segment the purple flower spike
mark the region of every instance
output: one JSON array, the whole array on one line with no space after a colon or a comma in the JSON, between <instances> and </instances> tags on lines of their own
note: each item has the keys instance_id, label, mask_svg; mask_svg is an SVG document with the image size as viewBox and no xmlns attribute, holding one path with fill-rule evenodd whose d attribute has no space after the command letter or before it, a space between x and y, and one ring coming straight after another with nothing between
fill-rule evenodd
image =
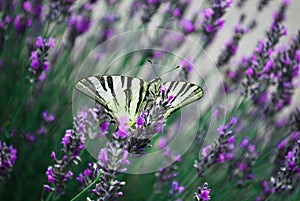
<instances>
[{"instance_id":1,"label":"purple flower spike","mask_svg":"<svg viewBox=\"0 0 300 201\"><path fill-rule=\"evenodd\" d=\"M164 149L166 147L167 143L167 139L165 137L161 137L159 140L159 144L158 145L159 149Z\"/></svg>"},{"instance_id":2,"label":"purple flower spike","mask_svg":"<svg viewBox=\"0 0 300 201\"><path fill-rule=\"evenodd\" d=\"M208 184L206 183L205 182L202 188L200 187L198 187L197 191L199 192L195 192L194 196L194 200L197 201L206 201L210 200L210 197L211 189L208 189Z\"/></svg>"},{"instance_id":3,"label":"purple flower spike","mask_svg":"<svg viewBox=\"0 0 300 201\"><path fill-rule=\"evenodd\" d=\"M46 43L46 41L43 37L39 36L35 44L37 48L37 49L31 52L30 61L31 59L31 69L28 70L31 74L29 80L31 83L39 81L41 82L45 80L47 75L46 72L48 72L50 68L50 63L47 58L48 52L48 50L54 46L54 39L50 38L48 43ZM55 120L50 118L55 118L50 115L50 117L49 121L52 122ZM45 121L48 121L45 119L44 117Z\"/></svg>"},{"instance_id":4,"label":"purple flower spike","mask_svg":"<svg viewBox=\"0 0 300 201\"><path fill-rule=\"evenodd\" d=\"M204 9L204 10L202 14L204 17L209 18L214 14L214 13L213 9L209 8L208 8Z\"/></svg>"},{"instance_id":5,"label":"purple flower spike","mask_svg":"<svg viewBox=\"0 0 300 201\"><path fill-rule=\"evenodd\" d=\"M10 146L8 147L4 141L3 143L0 139L0 177L0 181L3 182L7 181L10 177L12 170L17 158L17 150L12 147L14 146Z\"/></svg>"},{"instance_id":6,"label":"purple flower spike","mask_svg":"<svg viewBox=\"0 0 300 201\"><path fill-rule=\"evenodd\" d=\"M144 124L144 120L142 116L138 116L136 122L136 123L138 126L142 126Z\"/></svg>"},{"instance_id":7,"label":"purple flower spike","mask_svg":"<svg viewBox=\"0 0 300 201\"><path fill-rule=\"evenodd\" d=\"M27 1L23 3L23 7L24 11L27 11L25 12L30 13L32 9L31 3L28 1Z\"/></svg>"},{"instance_id":8,"label":"purple flower spike","mask_svg":"<svg viewBox=\"0 0 300 201\"><path fill-rule=\"evenodd\" d=\"M84 147L85 139L85 134L78 129L78 119L82 120L81 113L74 118L74 130L69 129L65 131L65 135L62 139L62 146L63 144L62 151L63 155L61 159L57 159L55 152L50 153L54 163L52 166L49 166L46 172L46 175L48 179L48 184L44 185L45 190L49 191L54 192L58 195L63 196L66 183L73 176L73 172L69 169L72 164L78 164L81 160L79 156Z\"/></svg>"}]
</instances>

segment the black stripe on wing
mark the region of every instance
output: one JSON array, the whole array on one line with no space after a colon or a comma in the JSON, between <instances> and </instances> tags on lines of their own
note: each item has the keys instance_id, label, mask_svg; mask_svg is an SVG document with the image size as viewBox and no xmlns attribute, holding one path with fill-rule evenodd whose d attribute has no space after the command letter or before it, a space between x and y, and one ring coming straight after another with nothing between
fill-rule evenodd
<instances>
[{"instance_id":1,"label":"black stripe on wing","mask_svg":"<svg viewBox=\"0 0 300 201\"><path fill-rule=\"evenodd\" d=\"M174 81L172 82L165 82L164 85L168 88L167 92L167 96L173 95L175 97L171 100L172 108L168 109L167 113L165 114L165 118L166 118L179 109L191 103L200 99L203 95L203 91L201 87L195 84L187 82Z\"/></svg>"},{"instance_id":2,"label":"black stripe on wing","mask_svg":"<svg viewBox=\"0 0 300 201\"><path fill-rule=\"evenodd\" d=\"M100 95L98 90L96 90L96 87L89 78L92 78L90 77L86 78L84 78L76 83L75 86L75 88L79 91L83 93L94 100L101 105L106 109L107 113L111 118L115 118L114 111L113 111L108 107L107 103L104 98ZM103 78L104 77L101 77L91 76L98 80L104 91L106 91L105 82Z\"/></svg>"}]
</instances>

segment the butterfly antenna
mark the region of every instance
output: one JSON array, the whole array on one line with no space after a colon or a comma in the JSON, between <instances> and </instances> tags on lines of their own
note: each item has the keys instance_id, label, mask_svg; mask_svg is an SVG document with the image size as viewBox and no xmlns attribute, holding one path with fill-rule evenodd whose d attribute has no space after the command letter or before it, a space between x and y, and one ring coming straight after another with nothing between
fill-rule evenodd
<instances>
[{"instance_id":1,"label":"butterfly antenna","mask_svg":"<svg viewBox=\"0 0 300 201\"><path fill-rule=\"evenodd\" d=\"M171 69L171 70L165 72L160 75L161 76L174 70L178 69L180 66L179 65L177 66L176 67Z\"/></svg>"},{"instance_id":2,"label":"butterfly antenna","mask_svg":"<svg viewBox=\"0 0 300 201\"><path fill-rule=\"evenodd\" d=\"M157 77L159 77L156 70L155 69L151 60L149 58L148 61L150 64Z\"/></svg>"}]
</instances>

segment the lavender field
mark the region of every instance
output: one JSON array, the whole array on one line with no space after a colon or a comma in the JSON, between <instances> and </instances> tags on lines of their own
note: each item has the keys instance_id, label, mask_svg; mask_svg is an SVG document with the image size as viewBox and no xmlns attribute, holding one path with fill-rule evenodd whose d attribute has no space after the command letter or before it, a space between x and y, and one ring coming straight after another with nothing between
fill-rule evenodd
<instances>
[{"instance_id":1,"label":"lavender field","mask_svg":"<svg viewBox=\"0 0 300 201\"><path fill-rule=\"evenodd\" d=\"M209 201L231 201L235 200L252 201L300 201L300 195L300 35L300 2L296 0L111 0L30 0L0 0L0 106L0 201L29 200L53 201L57 200L142 201Z\"/></svg>"}]
</instances>

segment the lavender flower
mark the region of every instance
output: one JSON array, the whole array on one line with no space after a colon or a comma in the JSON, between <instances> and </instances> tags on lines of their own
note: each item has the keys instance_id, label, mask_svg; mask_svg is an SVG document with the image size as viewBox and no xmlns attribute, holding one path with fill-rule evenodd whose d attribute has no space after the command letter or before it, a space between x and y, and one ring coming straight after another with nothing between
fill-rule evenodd
<instances>
[{"instance_id":1,"label":"lavender flower","mask_svg":"<svg viewBox=\"0 0 300 201\"><path fill-rule=\"evenodd\" d=\"M47 73L50 69L50 62L48 61L49 49L53 48L54 46L54 38L50 38L48 41L40 36L37 41L35 45L37 49L31 52L30 61L31 59L31 66L28 71L32 74L29 77L29 81L32 83L39 81L41 82L45 80L47 75Z\"/></svg>"},{"instance_id":2,"label":"lavender flower","mask_svg":"<svg viewBox=\"0 0 300 201\"><path fill-rule=\"evenodd\" d=\"M175 182L175 180L174 180L178 175L178 167L181 162L181 155L175 155L171 153L170 152L170 148L168 147L166 147L166 152L165 150L164 156L166 157L166 161L171 162L172 164L165 167L161 168L155 173L156 181L154 187L155 193L161 193L163 189L163 187L167 186L171 181ZM179 194L181 193L183 189L180 190L178 185L176 189L173 188L173 184L170 194L171 192L170 196L173 197L175 192L179 191L181 192ZM176 182L177 184L179 183L177 182Z\"/></svg>"},{"instance_id":3,"label":"lavender flower","mask_svg":"<svg viewBox=\"0 0 300 201\"><path fill-rule=\"evenodd\" d=\"M205 47L212 42L217 33L222 27L224 23L224 21L222 17L225 13L227 8L231 6L231 1L229 0L210 0L210 7L204 9L202 13L203 20L202 21L202 35L203 39L205 42L204 47Z\"/></svg>"},{"instance_id":4,"label":"lavender flower","mask_svg":"<svg viewBox=\"0 0 300 201\"><path fill-rule=\"evenodd\" d=\"M197 192L198 190L197 194L196 191L194 195L194 200L197 201L206 201L210 200L210 197L211 189L208 189L208 183L204 183L203 187L201 188L202 187L198 187Z\"/></svg>"},{"instance_id":5,"label":"lavender flower","mask_svg":"<svg viewBox=\"0 0 300 201\"><path fill-rule=\"evenodd\" d=\"M242 186L248 180L253 180L254 176L253 171L253 167L258 157L258 153L255 149L255 147L250 141L248 138L246 138L241 141L240 146L241 149L244 150L242 154L239 159L235 162L234 166L233 175L237 178L239 179L238 185Z\"/></svg>"},{"instance_id":6,"label":"lavender flower","mask_svg":"<svg viewBox=\"0 0 300 201\"><path fill-rule=\"evenodd\" d=\"M5 142L0 141L0 183L2 184L7 181L10 177L10 172L11 174L12 170L17 158L17 150L11 146L8 147Z\"/></svg>"},{"instance_id":7,"label":"lavender flower","mask_svg":"<svg viewBox=\"0 0 300 201\"><path fill-rule=\"evenodd\" d=\"M145 148L151 146L150 143L153 136L159 133L162 133L165 122L164 115L166 112L168 107L171 107L170 100L174 97L171 95L166 98L166 91L162 90L160 94L162 95L157 97L162 99L158 102L149 100L149 105L146 110L141 113L137 120L137 123L130 127L130 136L131 136L130 140L127 144L127 149L130 153L143 154ZM140 122L142 124L136 124Z\"/></svg>"},{"instance_id":8,"label":"lavender flower","mask_svg":"<svg viewBox=\"0 0 300 201\"><path fill-rule=\"evenodd\" d=\"M187 80L188 75L193 69L194 63L192 59L193 58L190 58L186 60L185 59L181 60L180 64L183 69L184 72L184 76Z\"/></svg>"},{"instance_id":9,"label":"lavender flower","mask_svg":"<svg viewBox=\"0 0 300 201\"><path fill-rule=\"evenodd\" d=\"M27 17L26 15L17 15L14 19L14 26L17 31L21 33L24 33L26 29L26 28L31 27L32 23L32 19Z\"/></svg>"},{"instance_id":10,"label":"lavender flower","mask_svg":"<svg viewBox=\"0 0 300 201\"><path fill-rule=\"evenodd\" d=\"M50 123L54 122L55 121L55 117L54 114L50 114L46 111L45 111L43 112L42 113L42 117L45 122Z\"/></svg>"},{"instance_id":11,"label":"lavender flower","mask_svg":"<svg viewBox=\"0 0 300 201\"><path fill-rule=\"evenodd\" d=\"M92 21L91 19L92 13L92 9L94 5L96 2L93 1L89 3L81 5L76 12L73 12L69 19L68 24L69 29L70 29L68 37L69 43L71 47L74 46L76 38L81 35L85 33L90 29Z\"/></svg>"},{"instance_id":12,"label":"lavender flower","mask_svg":"<svg viewBox=\"0 0 300 201\"><path fill-rule=\"evenodd\" d=\"M220 68L221 67L229 63L230 59L236 54L238 49L239 43L243 36L248 32L248 28L243 28L240 24L236 25L234 29L234 33L231 39L230 39L226 42L224 50L221 52L218 58L217 64Z\"/></svg>"},{"instance_id":13,"label":"lavender flower","mask_svg":"<svg viewBox=\"0 0 300 201\"><path fill-rule=\"evenodd\" d=\"M171 13L171 16L173 16L178 19L181 20L185 13L187 9L191 2L190 0L184 0L180 1L173 1L171 7L171 8L167 11Z\"/></svg>"},{"instance_id":14,"label":"lavender flower","mask_svg":"<svg viewBox=\"0 0 300 201\"><path fill-rule=\"evenodd\" d=\"M33 143L37 140L36 139L35 135L27 131L25 131L24 133L23 131L23 136L26 141L32 143Z\"/></svg>"},{"instance_id":15,"label":"lavender flower","mask_svg":"<svg viewBox=\"0 0 300 201\"><path fill-rule=\"evenodd\" d=\"M279 51L275 59L268 62L264 68L265 71L268 71L272 84L276 86L277 90L276 92L271 93L271 100L270 100L272 104L269 104L266 109L268 113L272 114L277 113L282 110L285 106L290 106L292 97L294 90L293 80L297 77L299 70L300 62L297 58L297 52L300 51L300 31L296 38L292 42L292 44L289 49L285 50L279 50Z\"/></svg>"},{"instance_id":16,"label":"lavender flower","mask_svg":"<svg viewBox=\"0 0 300 201\"><path fill-rule=\"evenodd\" d=\"M76 178L81 183L83 188L87 187L91 183L95 180L99 173L100 169L104 172L103 173L100 178L100 181L96 184L95 188L90 191L99 200L114 200L124 194L120 190L121 186L125 185L125 181L118 181L115 177L119 174L126 171L125 165L130 163L128 159L128 155L129 155L128 151L124 149L123 144L118 142L119 138L118 135L113 134L113 141L108 143L105 148L102 148L98 156L98 163L90 163L87 169Z\"/></svg>"},{"instance_id":17,"label":"lavender flower","mask_svg":"<svg viewBox=\"0 0 300 201\"><path fill-rule=\"evenodd\" d=\"M230 161L234 158L235 140L235 135L232 134L232 126L234 126L237 122L237 118L233 117L230 122L229 124L225 124L221 125L218 129L219 135L218 141L217 139L214 144L208 145L201 150L202 154L202 156L198 159L200 160L195 160L194 166L197 170L199 176L202 176L205 170L209 167L215 163L223 163L226 161Z\"/></svg>"},{"instance_id":18,"label":"lavender flower","mask_svg":"<svg viewBox=\"0 0 300 201\"><path fill-rule=\"evenodd\" d=\"M9 23L10 25L11 19L9 15L5 15L1 18L3 19L0 19L0 51L2 51L4 43L6 39L6 33Z\"/></svg>"},{"instance_id":19,"label":"lavender flower","mask_svg":"<svg viewBox=\"0 0 300 201\"><path fill-rule=\"evenodd\" d=\"M101 20L102 22L102 30L101 28L99 43L101 43L111 38L115 33L116 32L115 27L116 22L119 20L119 17L113 14L107 14L103 16Z\"/></svg>"},{"instance_id":20,"label":"lavender flower","mask_svg":"<svg viewBox=\"0 0 300 201\"><path fill-rule=\"evenodd\" d=\"M257 201L266 200L272 195L277 194L284 191L287 191L293 188L293 183L294 185L297 181L299 177L300 161L299 163L300 154L300 150L299 152L300 146L300 137L299 133L298 133L294 140L295 140L294 145L288 150L289 151L285 154L283 162L275 165L278 165L278 170L276 174L270 178L270 182L266 181L263 182L263 186L264 188L263 193L262 195L257 197L256 199Z\"/></svg>"},{"instance_id":21,"label":"lavender flower","mask_svg":"<svg viewBox=\"0 0 300 201\"><path fill-rule=\"evenodd\" d=\"M185 186L180 186L178 182L177 181L173 181L171 185L171 191L170 189L169 194L170 198L177 198L176 200L178 200L178 196L183 192L185 188L183 187Z\"/></svg>"},{"instance_id":22,"label":"lavender flower","mask_svg":"<svg viewBox=\"0 0 300 201\"><path fill-rule=\"evenodd\" d=\"M64 194L64 189L67 181L73 176L73 172L70 170L70 166L73 164L77 165L81 160L80 157L80 152L83 150L85 141L85 134L84 136L86 116L82 113L74 118L74 129L66 130L64 137L62 139L62 143L63 147L62 150L63 156L59 161L54 151L50 154L54 162L54 166L49 166L46 172L46 175L48 179L48 184L43 185L46 191L51 191L56 193L60 195Z\"/></svg>"},{"instance_id":23,"label":"lavender flower","mask_svg":"<svg viewBox=\"0 0 300 201\"><path fill-rule=\"evenodd\" d=\"M74 4L75 0L51 0L49 4L49 12L47 15L47 19L53 20L53 21L55 20L59 22L63 21L66 18L70 16L71 12L70 7Z\"/></svg>"},{"instance_id":24,"label":"lavender flower","mask_svg":"<svg viewBox=\"0 0 300 201\"><path fill-rule=\"evenodd\" d=\"M141 18L142 22L145 23L149 23L152 17L158 10L161 4L161 1L149 1L145 0L144 2L143 9L143 14Z\"/></svg>"}]
</instances>

